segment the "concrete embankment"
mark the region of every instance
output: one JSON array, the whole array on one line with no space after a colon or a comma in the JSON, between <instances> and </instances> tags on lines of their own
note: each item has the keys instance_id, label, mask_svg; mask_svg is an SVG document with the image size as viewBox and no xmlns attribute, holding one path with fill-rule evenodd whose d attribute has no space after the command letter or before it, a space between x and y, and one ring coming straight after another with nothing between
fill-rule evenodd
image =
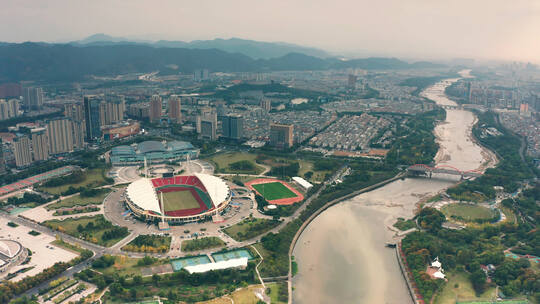
<instances>
[{"instance_id":1,"label":"concrete embankment","mask_svg":"<svg viewBox=\"0 0 540 304\"><path fill-rule=\"evenodd\" d=\"M406 282L407 287L412 300L415 304L423 304L424 302L423 300L419 299L415 292L414 291L414 286L412 282L411 283L412 278L409 277L408 267L404 264L402 259L401 252L401 243L400 241L397 247L396 245L395 251L397 260L402 274Z\"/></svg>"}]
</instances>

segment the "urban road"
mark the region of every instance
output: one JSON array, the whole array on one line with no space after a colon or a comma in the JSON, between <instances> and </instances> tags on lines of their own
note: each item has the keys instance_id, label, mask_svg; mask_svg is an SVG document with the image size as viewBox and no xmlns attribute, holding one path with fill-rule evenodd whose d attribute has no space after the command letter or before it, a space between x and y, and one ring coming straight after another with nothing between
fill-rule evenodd
<instances>
[{"instance_id":1,"label":"urban road","mask_svg":"<svg viewBox=\"0 0 540 304\"><path fill-rule=\"evenodd\" d=\"M108 248L82 240L62 232L56 231L27 219L6 213L2 213L3 216L20 225L23 225L42 233L54 236L60 236L63 240L77 245L94 253L92 257L72 267L50 279L36 286L17 296L16 299L25 296L30 297L36 294L42 289L46 288L50 282L61 277L70 277L86 268L95 260L106 254L121 254L122 252L120 248L135 238L140 231L135 232L131 231L129 235L111 247ZM241 242L235 243L232 247L244 247L257 242L265 235L269 233L276 233L287 224L298 217L301 212L310 204L312 200L319 196L322 190L330 184L343 177L348 167L343 167L327 181L323 185L319 190L308 198L295 212L292 216L286 218L277 226L260 236ZM121 199L121 193L124 191L114 191L109 194L116 198ZM130 256L142 256L145 254L130 254ZM162 255L153 254L155 256L162 257Z\"/></svg>"}]
</instances>

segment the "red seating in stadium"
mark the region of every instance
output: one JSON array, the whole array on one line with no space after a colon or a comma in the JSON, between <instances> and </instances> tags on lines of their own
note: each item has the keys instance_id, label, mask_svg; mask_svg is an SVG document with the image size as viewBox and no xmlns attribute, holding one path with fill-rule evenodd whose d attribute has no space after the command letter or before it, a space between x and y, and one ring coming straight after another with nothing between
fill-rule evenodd
<instances>
[{"instance_id":1,"label":"red seating in stadium","mask_svg":"<svg viewBox=\"0 0 540 304\"><path fill-rule=\"evenodd\" d=\"M159 188L164 186L173 185L189 185L194 186L205 192L207 192L207 190L199 179L195 176L175 176L177 177L163 178L155 178L151 180L155 188Z\"/></svg>"}]
</instances>

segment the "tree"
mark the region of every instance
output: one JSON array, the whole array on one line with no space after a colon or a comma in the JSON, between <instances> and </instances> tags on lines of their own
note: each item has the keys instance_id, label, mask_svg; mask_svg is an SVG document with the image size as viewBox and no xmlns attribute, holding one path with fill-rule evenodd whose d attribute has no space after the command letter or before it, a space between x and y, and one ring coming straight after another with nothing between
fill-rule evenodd
<instances>
[{"instance_id":1,"label":"tree","mask_svg":"<svg viewBox=\"0 0 540 304\"><path fill-rule=\"evenodd\" d=\"M439 231L442 226L442 224L446 219L443 213L433 208L427 207L429 208L423 208L420 212L417 219L420 227L429 231Z\"/></svg>"},{"instance_id":2,"label":"tree","mask_svg":"<svg viewBox=\"0 0 540 304\"><path fill-rule=\"evenodd\" d=\"M160 276L156 274L153 274L152 279L153 282L155 286L159 286Z\"/></svg>"},{"instance_id":3,"label":"tree","mask_svg":"<svg viewBox=\"0 0 540 304\"><path fill-rule=\"evenodd\" d=\"M486 276L482 269L480 268L478 264L477 264L469 277L473 286L474 289L477 294L481 294L485 289L486 280Z\"/></svg>"}]
</instances>

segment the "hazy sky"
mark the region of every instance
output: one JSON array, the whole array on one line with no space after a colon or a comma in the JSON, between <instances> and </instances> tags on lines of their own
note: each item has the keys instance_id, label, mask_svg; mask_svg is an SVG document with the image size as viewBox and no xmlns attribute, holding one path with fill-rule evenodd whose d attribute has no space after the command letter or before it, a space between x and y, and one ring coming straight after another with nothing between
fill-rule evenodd
<instances>
[{"instance_id":1,"label":"hazy sky","mask_svg":"<svg viewBox=\"0 0 540 304\"><path fill-rule=\"evenodd\" d=\"M0 0L0 41L18 42L25 41L62 41L77 40L96 33L104 33L115 36L145 38L149 39L190 40L236 37L266 41L282 41L317 47L336 52L419 58L470 57L489 59L504 59L540 62L540 0L318 0L122 0Z\"/></svg>"}]
</instances>

